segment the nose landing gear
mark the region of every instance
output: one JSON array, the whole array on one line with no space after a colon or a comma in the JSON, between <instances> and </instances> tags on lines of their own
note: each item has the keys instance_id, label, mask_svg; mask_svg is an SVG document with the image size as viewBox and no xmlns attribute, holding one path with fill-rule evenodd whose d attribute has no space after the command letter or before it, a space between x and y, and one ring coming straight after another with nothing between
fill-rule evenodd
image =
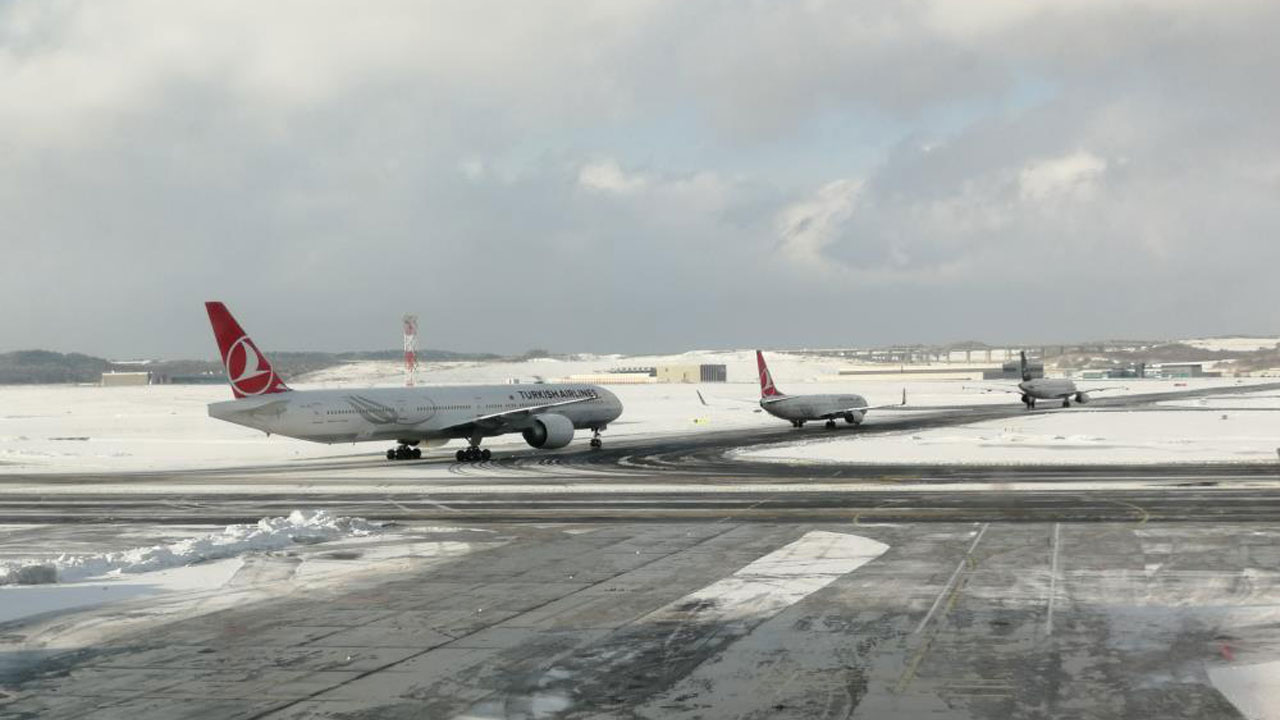
<instances>
[{"instance_id":1,"label":"nose landing gear","mask_svg":"<svg viewBox=\"0 0 1280 720\"><path fill-rule=\"evenodd\" d=\"M1036 403L1036 399L1028 394L1022 394L1022 401L1026 407L1027 410L1034 410Z\"/></svg>"},{"instance_id":2,"label":"nose landing gear","mask_svg":"<svg viewBox=\"0 0 1280 720\"><path fill-rule=\"evenodd\" d=\"M601 436L602 428L592 428L593 432L592 438L590 439L589 444L592 449L598 449L602 447L603 443Z\"/></svg>"}]
</instances>

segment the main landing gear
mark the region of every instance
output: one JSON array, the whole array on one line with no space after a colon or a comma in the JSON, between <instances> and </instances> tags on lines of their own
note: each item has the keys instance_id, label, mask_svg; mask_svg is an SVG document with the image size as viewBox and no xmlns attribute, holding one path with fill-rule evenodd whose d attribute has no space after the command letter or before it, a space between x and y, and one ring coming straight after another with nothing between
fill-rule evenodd
<instances>
[{"instance_id":1,"label":"main landing gear","mask_svg":"<svg viewBox=\"0 0 1280 720\"><path fill-rule=\"evenodd\" d=\"M410 447L408 443L402 443L395 448L386 450L386 458L389 460L398 460L421 459L421 449L416 447Z\"/></svg>"},{"instance_id":2,"label":"main landing gear","mask_svg":"<svg viewBox=\"0 0 1280 720\"><path fill-rule=\"evenodd\" d=\"M492 452L488 449L481 449L479 446L473 445L463 449L458 450L455 455L457 462L469 462L490 461Z\"/></svg>"},{"instance_id":3,"label":"main landing gear","mask_svg":"<svg viewBox=\"0 0 1280 720\"><path fill-rule=\"evenodd\" d=\"M803 427L806 421L803 420L792 420L791 423L794 427L798 429Z\"/></svg>"},{"instance_id":4,"label":"main landing gear","mask_svg":"<svg viewBox=\"0 0 1280 720\"><path fill-rule=\"evenodd\" d=\"M825 424L825 428L829 430L835 429L837 424L835 419L828 419Z\"/></svg>"},{"instance_id":5,"label":"main landing gear","mask_svg":"<svg viewBox=\"0 0 1280 720\"><path fill-rule=\"evenodd\" d=\"M1063 398L1062 405L1062 407L1067 408L1071 407L1071 403L1070 398Z\"/></svg>"}]
</instances>

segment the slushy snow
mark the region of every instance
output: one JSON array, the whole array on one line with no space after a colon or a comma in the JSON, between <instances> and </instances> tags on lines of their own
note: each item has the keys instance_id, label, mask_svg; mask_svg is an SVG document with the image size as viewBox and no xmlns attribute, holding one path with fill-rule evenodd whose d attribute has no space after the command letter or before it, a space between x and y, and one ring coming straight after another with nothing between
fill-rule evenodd
<instances>
[{"instance_id":1,"label":"slushy snow","mask_svg":"<svg viewBox=\"0 0 1280 720\"><path fill-rule=\"evenodd\" d=\"M381 525L360 518L334 517L324 510L306 511L296 510L286 517L263 518L254 524L230 524L222 532L183 540L172 544L137 548L117 552L83 555L63 555L49 563L8 563L0 567L0 585L48 582L72 582L105 575L143 573L239 556L246 553L282 550L296 543L309 544L351 537L364 537L381 532Z\"/></svg>"}]
</instances>

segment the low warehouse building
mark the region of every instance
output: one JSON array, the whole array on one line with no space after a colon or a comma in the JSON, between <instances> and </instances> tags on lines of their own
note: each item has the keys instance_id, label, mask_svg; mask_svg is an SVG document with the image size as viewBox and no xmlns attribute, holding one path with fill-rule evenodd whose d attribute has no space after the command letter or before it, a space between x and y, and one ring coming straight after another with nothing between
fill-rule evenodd
<instances>
[{"instance_id":1,"label":"low warehouse building","mask_svg":"<svg viewBox=\"0 0 1280 720\"><path fill-rule=\"evenodd\" d=\"M102 387L141 386L145 386L151 384L151 372L110 372L102 373L100 383Z\"/></svg>"},{"instance_id":2,"label":"low warehouse building","mask_svg":"<svg viewBox=\"0 0 1280 720\"><path fill-rule=\"evenodd\" d=\"M656 371L657 382L673 383L726 382L727 374L726 364L691 364L689 365L679 365L657 366Z\"/></svg>"}]
</instances>

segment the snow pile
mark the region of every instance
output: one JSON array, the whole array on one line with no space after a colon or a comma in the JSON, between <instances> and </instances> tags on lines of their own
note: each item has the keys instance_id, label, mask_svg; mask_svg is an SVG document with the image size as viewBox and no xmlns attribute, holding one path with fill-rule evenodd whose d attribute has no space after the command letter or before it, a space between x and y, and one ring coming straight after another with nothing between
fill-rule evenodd
<instances>
[{"instance_id":1,"label":"snow pile","mask_svg":"<svg viewBox=\"0 0 1280 720\"><path fill-rule=\"evenodd\" d=\"M287 517L264 518L253 524L229 525L223 532L184 540L172 544L138 548L117 552L86 555L63 555L50 563L8 563L0 566L0 585L51 582L71 582L107 574L142 573L232 557L251 552L262 552L284 549L295 543L315 543L350 537L360 537L380 533L380 526L360 518L334 517L323 510L295 511Z\"/></svg>"}]
</instances>

